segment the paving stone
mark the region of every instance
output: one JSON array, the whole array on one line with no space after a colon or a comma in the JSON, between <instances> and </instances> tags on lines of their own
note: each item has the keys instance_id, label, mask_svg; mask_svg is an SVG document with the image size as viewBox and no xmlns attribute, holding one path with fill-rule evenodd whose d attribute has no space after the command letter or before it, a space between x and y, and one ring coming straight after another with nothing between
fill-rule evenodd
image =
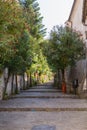
<instances>
[{"instance_id":1,"label":"paving stone","mask_svg":"<svg viewBox=\"0 0 87 130\"><path fill-rule=\"evenodd\" d=\"M74 111L68 112L68 111L66 112L9 112L11 113L7 112L0 112L0 130L32 130L33 127L43 125L41 124L45 125L54 126L56 127L56 130L87 130L87 112L72 112Z\"/></svg>"},{"instance_id":2,"label":"paving stone","mask_svg":"<svg viewBox=\"0 0 87 130\"><path fill-rule=\"evenodd\" d=\"M20 93L19 95L15 95L15 97L19 96L19 98L10 99L8 100L0 101L0 130L87 130L87 99L77 99L75 95L70 95L64 94L60 92L54 92L52 93L52 88L51 90L49 89L51 92L47 92L46 90L48 89L46 88L47 89L42 88L44 89L37 89L38 92L37 93L35 89L26 90L27 92L24 92ZM28 95L33 96L35 95L37 98L29 98L27 97ZM45 96L49 96L52 98L41 98L41 96L47 97ZM62 98L53 98L53 96L57 96L56 95L60 97ZM43 90L46 91L46 92L43 93ZM40 97L39 99L38 97L39 95ZM53 90L53 91L57 91L55 90ZM28 92L28 91L30 91L32 92ZM34 91L33 93L32 90ZM26 98L23 97L25 96Z\"/></svg>"},{"instance_id":3,"label":"paving stone","mask_svg":"<svg viewBox=\"0 0 87 130\"><path fill-rule=\"evenodd\" d=\"M35 126L31 129L34 130L56 130L56 127L54 126L45 125L41 125L39 126Z\"/></svg>"}]
</instances>

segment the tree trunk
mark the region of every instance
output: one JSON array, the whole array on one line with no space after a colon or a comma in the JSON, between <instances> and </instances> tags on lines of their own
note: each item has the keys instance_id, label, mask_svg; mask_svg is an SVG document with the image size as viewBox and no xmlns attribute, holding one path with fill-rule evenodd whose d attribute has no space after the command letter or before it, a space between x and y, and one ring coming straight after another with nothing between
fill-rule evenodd
<instances>
[{"instance_id":1,"label":"tree trunk","mask_svg":"<svg viewBox=\"0 0 87 130\"><path fill-rule=\"evenodd\" d=\"M27 89L25 87L25 75L23 73L23 90Z\"/></svg>"},{"instance_id":2,"label":"tree trunk","mask_svg":"<svg viewBox=\"0 0 87 130\"><path fill-rule=\"evenodd\" d=\"M15 94L18 94L18 84L17 79L17 75L15 75L16 79L16 85L15 90Z\"/></svg>"},{"instance_id":3,"label":"tree trunk","mask_svg":"<svg viewBox=\"0 0 87 130\"><path fill-rule=\"evenodd\" d=\"M37 73L37 84L39 84L40 76L39 78L39 73Z\"/></svg>"},{"instance_id":4,"label":"tree trunk","mask_svg":"<svg viewBox=\"0 0 87 130\"><path fill-rule=\"evenodd\" d=\"M29 88L29 77L27 73L27 88Z\"/></svg>"},{"instance_id":5,"label":"tree trunk","mask_svg":"<svg viewBox=\"0 0 87 130\"><path fill-rule=\"evenodd\" d=\"M14 79L14 74L12 74L12 78L11 87L11 94L14 94L14 85L13 87L14 83L13 85Z\"/></svg>"},{"instance_id":6,"label":"tree trunk","mask_svg":"<svg viewBox=\"0 0 87 130\"><path fill-rule=\"evenodd\" d=\"M5 99L7 87L10 76L10 73L8 73L8 77L5 77L4 75L4 82L5 86L4 86L2 99Z\"/></svg>"},{"instance_id":7,"label":"tree trunk","mask_svg":"<svg viewBox=\"0 0 87 130\"><path fill-rule=\"evenodd\" d=\"M61 70L62 74L62 82L65 82L65 70L63 69Z\"/></svg>"},{"instance_id":8,"label":"tree trunk","mask_svg":"<svg viewBox=\"0 0 87 130\"><path fill-rule=\"evenodd\" d=\"M32 80L31 71L30 74L30 87L32 87Z\"/></svg>"},{"instance_id":9,"label":"tree trunk","mask_svg":"<svg viewBox=\"0 0 87 130\"><path fill-rule=\"evenodd\" d=\"M60 89L61 89L61 79L60 70L58 68L57 73L57 88Z\"/></svg>"},{"instance_id":10,"label":"tree trunk","mask_svg":"<svg viewBox=\"0 0 87 130\"><path fill-rule=\"evenodd\" d=\"M62 74L62 90L65 94L66 92L66 88L65 75L65 70L63 69L61 70Z\"/></svg>"},{"instance_id":11,"label":"tree trunk","mask_svg":"<svg viewBox=\"0 0 87 130\"><path fill-rule=\"evenodd\" d=\"M8 82L6 81L4 81L5 85L3 91L3 99L5 99L5 98L7 87Z\"/></svg>"}]
</instances>

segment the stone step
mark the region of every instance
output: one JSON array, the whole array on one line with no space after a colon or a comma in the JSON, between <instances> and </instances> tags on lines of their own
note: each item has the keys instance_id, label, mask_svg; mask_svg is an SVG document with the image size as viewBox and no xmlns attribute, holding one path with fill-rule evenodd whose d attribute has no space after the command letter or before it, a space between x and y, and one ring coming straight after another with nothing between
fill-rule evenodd
<instances>
[{"instance_id":1,"label":"stone step","mask_svg":"<svg viewBox=\"0 0 87 130\"><path fill-rule=\"evenodd\" d=\"M36 87L32 87L32 89L53 89L53 87L52 87L48 86L50 87L46 86L37 86L39 87L34 86Z\"/></svg>"},{"instance_id":2,"label":"stone step","mask_svg":"<svg viewBox=\"0 0 87 130\"><path fill-rule=\"evenodd\" d=\"M51 112L55 112L68 111L87 111L87 108L0 108L0 112L10 112L14 111L18 112L23 111L30 111L35 112L40 111Z\"/></svg>"},{"instance_id":3,"label":"stone step","mask_svg":"<svg viewBox=\"0 0 87 130\"><path fill-rule=\"evenodd\" d=\"M42 90L38 90L34 89L36 90L21 90L21 92L30 92L28 93L33 92L47 93L52 93L63 92L60 90L44 90L46 89Z\"/></svg>"},{"instance_id":4,"label":"stone step","mask_svg":"<svg viewBox=\"0 0 87 130\"><path fill-rule=\"evenodd\" d=\"M42 99L55 98L66 98L79 99L79 97L75 95L74 97L74 95L72 96L69 95L69 96L64 95L66 96L61 95L63 96L51 96L53 95L49 96L34 96L22 95L21 96L19 95L17 96L13 96L9 97L9 99L20 98L38 98L36 99L41 98L41 99L44 98Z\"/></svg>"}]
</instances>

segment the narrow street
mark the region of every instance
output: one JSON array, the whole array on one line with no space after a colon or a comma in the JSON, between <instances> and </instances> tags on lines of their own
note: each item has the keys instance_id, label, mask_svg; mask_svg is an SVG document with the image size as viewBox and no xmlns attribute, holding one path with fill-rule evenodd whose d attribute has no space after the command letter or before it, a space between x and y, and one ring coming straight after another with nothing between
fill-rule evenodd
<instances>
[{"instance_id":1,"label":"narrow street","mask_svg":"<svg viewBox=\"0 0 87 130\"><path fill-rule=\"evenodd\" d=\"M87 0L24 0L0 0L0 130L87 130Z\"/></svg>"},{"instance_id":2,"label":"narrow street","mask_svg":"<svg viewBox=\"0 0 87 130\"><path fill-rule=\"evenodd\" d=\"M63 94L60 90L54 89L50 86L45 86L47 85L43 86L40 86L34 87L31 89L23 91L20 94L13 96L8 100L0 101L0 130L87 130L87 99L78 99L80 98L76 95L73 95Z\"/></svg>"}]
</instances>

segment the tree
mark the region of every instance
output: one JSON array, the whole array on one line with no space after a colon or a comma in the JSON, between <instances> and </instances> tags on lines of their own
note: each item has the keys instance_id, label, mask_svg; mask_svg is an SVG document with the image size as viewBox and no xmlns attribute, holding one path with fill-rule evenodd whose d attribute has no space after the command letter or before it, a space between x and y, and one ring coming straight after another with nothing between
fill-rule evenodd
<instances>
[{"instance_id":1,"label":"tree","mask_svg":"<svg viewBox=\"0 0 87 130\"><path fill-rule=\"evenodd\" d=\"M42 41L44 36L46 32L46 28L45 30L43 23L42 25L42 20L43 18L40 13L39 10L40 12L40 8L38 3L37 0L23 0L25 1L20 0L20 2L23 8L24 12L23 14L26 19L26 23L27 23L29 27L30 41L31 45L32 43L32 65L31 65L32 67L35 62L34 60L35 58L39 53L40 49L40 45L39 45L41 41ZM28 72L29 73L30 71L30 81L33 81L31 79L31 74L32 76L31 72L33 72L29 70L30 69L29 67L27 73ZM30 86L33 86L31 85L32 83L30 82ZM38 62L37 64L39 64Z\"/></svg>"},{"instance_id":2,"label":"tree","mask_svg":"<svg viewBox=\"0 0 87 130\"><path fill-rule=\"evenodd\" d=\"M75 65L75 63L79 60L83 58L84 54L84 47L85 49L83 41L80 37L78 33L71 29L66 27L62 27L57 26L53 27L53 28L50 34L49 44L48 48L49 50L47 54L48 58L50 58L50 62L54 67L56 70L59 69L61 70L62 76L62 82L65 82L65 69L69 66Z\"/></svg>"},{"instance_id":3,"label":"tree","mask_svg":"<svg viewBox=\"0 0 87 130\"><path fill-rule=\"evenodd\" d=\"M9 72L9 75L5 83L5 86L3 92L3 96L5 95L7 87L7 85L10 75L12 75L12 94L13 92L13 80L15 75L16 77L16 93L17 91L17 75L20 74L24 75L25 72L29 72L26 70L30 70L31 64L32 66L34 62L33 60L35 55L38 55L39 53L40 46L39 45L42 40L43 40L43 36L45 35L46 28L45 30L43 23L42 25L42 20L43 18L39 12L40 9L39 6L38 2L35 0L1 0L0 3L0 12L1 10L0 17L0 69L8 68Z\"/></svg>"},{"instance_id":4,"label":"tree","mask_svg":"<svg viewBox=\"0 0 87 130\"><path fill-rule=\"evenodd\" d=\"M38 83L44 82L49 79L48 78L49 77L51 77L51 73L52 75L51 70L48 65L46 57L44 56L41 49L40 49L37 55L35 55L33 61L34 59L34 61L30 69L31 72L35 75L37 75L35 81ZM43 79L41 78L45 76L47 76L47 78L48 79Z\"/></svg>"},{"instance_id":5,"label":"tree","mask_svg":"<svg viewBox=\"0 0 87 130\"><path fill-rule=\"evenodd\" d=\"M10 68L9 67L11 66L11 62L13 58L17 52L16 46L18 42L18 40L22 33L25 27L24 22L25 24L25 21L23 17L23 14L22 9L18 2L16 0L12 1L14 0L1 0L0 3L0 12L1 10L0 17L0 69L2 70L6 67ZM10 71L8 74L9 74L8 77L5 81L5 86L3 92L3 96L5 96L7 85L10 75ZM12 68L8 69L11 70L11 69Z\"/></svg>"},{"instance_id":6,"label":"tree","mask_svg":"<svg viewBox=\"0 0 87 130\"><path fill-rule=\"evenodd\" d=\"M22 10L20 6L16 0L12 1L14 0L4 0L6 1L1 0L0 3L0 12L1 10L0 17L0 63L1 67L5 68L7 64L12 57L13 54L14 56L15 51L16 51L14 47L14 43L17 43L17 41L21 34L24 27L23 24L24 26L24 19L22 17Z\"/></svg>"},{"instance_id":7,"label":"tree","mask_svg":"<svg viewBox=\"0 0 87 130\"><path fill-rule=\"evenodd\" d=\"M19 0L21 4L23 7L24 13L24 17L26 17L26 21L29 25L30 34L35 38L36 36L37 39L42 38L43 38L43 37L46 33L46 29L42 23L43 18L40 13L40 8L38 3L37 0L22 0L24 1L20 0Z\"/></svg>"},{"instance_id":8,"label":"tree","mask_svg":"<svg viewBox=\"0 0 87 130\"><path fill-rule=\"evenodd\" d=\"M23 75L24 78L24 74L31 65L32 61L32 48L29 37L29 33L28 30L24 30L24 32L20 38L19 37L18 42L15 47L16 51L15 55L12 57L8 65L8 67L11 73L16 76L17 75ZM25 82L23 86L24 88L25 90Z\"/></svg>"}]
</instances>

